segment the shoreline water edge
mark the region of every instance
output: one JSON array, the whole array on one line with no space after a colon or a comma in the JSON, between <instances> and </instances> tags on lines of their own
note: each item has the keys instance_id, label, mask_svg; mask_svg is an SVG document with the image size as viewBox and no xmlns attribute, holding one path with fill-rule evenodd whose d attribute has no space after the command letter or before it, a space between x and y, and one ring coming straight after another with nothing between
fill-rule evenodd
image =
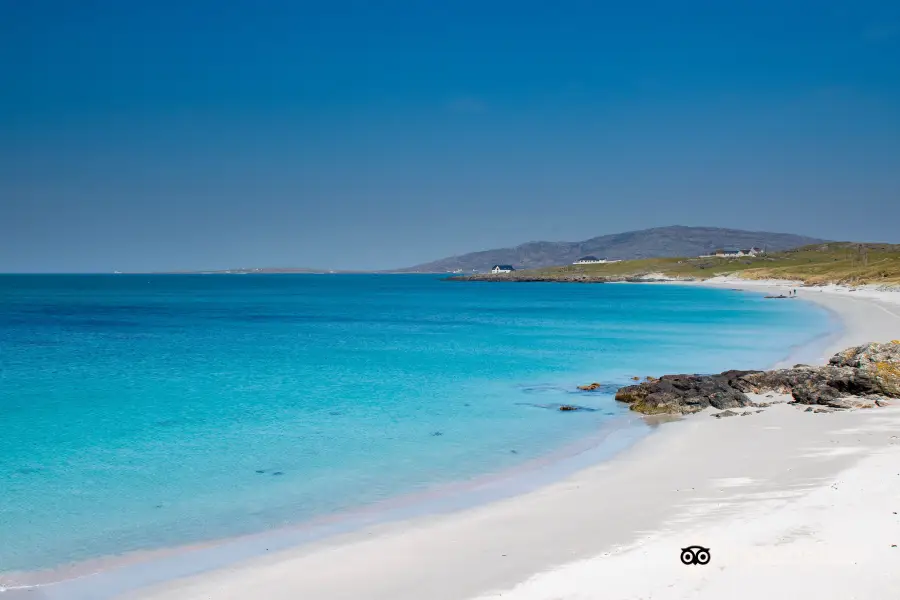
<instances>
[{"instance_id":1,"label":"shoreline water edge","mask_svg":"<svg viewBox=\"0 0 900 600\"><path fill-rule=\"evenodd\" d=\"M682 419L645 438L627 428L599 434L592 447L600 447L599 439L616 438L599 453L584 447L571 448L545 460L569 461L567 469L552 479L542 479L535 465L526 466L519 486L498 494L495 482L475 482L466 493L483 485L482 495L469 496L465 504L374 521L363 510L351 531L324 523L317 535L286 530L241 538L242 552L210 553L208 564L196 564L195 575L183 570L179 578L121 594L124 580L152 560L156 569L177 564L180 552L138 553L124 571L109 573L104 592L83 579L57 586L10 589L3 596L41 599L114 597L145 598L434 598L496 597L532 599L567 598L622 597L652 589L669 599L708 588L709 571L685 578L686 572L652 560L662 560L667 537L689 528L701 530L711 523L746 518L752 504L770 502L786 508L815 496L824 481L850 469L876 469L887 451L896 451L885 432L900 425L899 407L831 415L829 424L784 404L747 419L724 421L704 419L705 412ZM841 326L815 342L793 350L773 368L800 362L822 363L838 350L867 342L900 338L900 293L869 291L855 295L844 289L803 288L793 282L760 282L721 278L703 283L674 282L678 285L700 285L769 293L797 288L798 298L812 301L839 319ZM838 432L850 429L860 436L855 446L842 445ZM617 574L612 568L627 571L653 567L652 577ZM706 443L727 456L695 455ZM839 437L826 448L813 448L827 437ZM775 452L794 455L786 463L774 460ZM678 453L698 459L678 463ZM605 579L592 575L599 570L608 574Z\"/></svg>"}]
</instances>

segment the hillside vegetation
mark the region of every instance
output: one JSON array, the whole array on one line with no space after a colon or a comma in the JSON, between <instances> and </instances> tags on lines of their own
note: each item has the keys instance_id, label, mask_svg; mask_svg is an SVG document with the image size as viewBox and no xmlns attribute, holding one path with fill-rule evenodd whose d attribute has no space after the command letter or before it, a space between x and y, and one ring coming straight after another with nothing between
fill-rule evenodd
<instances>
[{"instance_id":1,"label":"hillside vegetation","mask_svg":"<svg viewBox=\"0 0 900 600\"><path fill-rule=\"evenodd\" d=\"M610 264L578 265L516 272L511 279L526 277L551 280L583 277L589 280L602 280L608 278L638 277L658 273L672 277L706 279L721 275L737 275L750 279L782 279L799 280L811 285L834 283L853 285L872 284L900 285L900 245L881 244L823 243L756 257L724 258L663 258L626 261Z\"/></svg>"}]
</instances>

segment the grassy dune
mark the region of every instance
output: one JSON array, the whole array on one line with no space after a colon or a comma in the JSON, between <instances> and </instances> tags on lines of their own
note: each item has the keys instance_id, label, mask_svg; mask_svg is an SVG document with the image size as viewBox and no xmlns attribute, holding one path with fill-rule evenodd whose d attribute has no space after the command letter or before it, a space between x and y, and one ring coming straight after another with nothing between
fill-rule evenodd
<instances>
[{"instance_id":1,"label":"grassy dune","mask_svg":"<svg viewBox=\"0 0 900 600\"><path fill-rule=\"evenodd\" d=\"M878 244L828 243L808 246L789 251L774 253L759 257L723 258L670 258L635 260L611 264L576 265L527 271L518 273L550 279L580 276L595 279L636 276L659 273L674 277L705 279L721 275L737 275L750 279L766 279L770 278L799 280L812 285L834 283L855 285L868 284L900 285L900 245Z\"/></svg>"}]
</instances>

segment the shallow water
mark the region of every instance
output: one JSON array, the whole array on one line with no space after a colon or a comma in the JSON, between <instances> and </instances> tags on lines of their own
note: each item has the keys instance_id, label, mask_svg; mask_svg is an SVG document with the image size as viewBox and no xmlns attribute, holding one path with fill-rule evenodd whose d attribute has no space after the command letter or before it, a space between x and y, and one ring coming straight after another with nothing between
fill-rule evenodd
<instances>
[{"instance_id":1,"label":"shallow water","mask_svg":"<svg viewBox=\"0 0 900 600\"><path fill-rule=\"evenodd\" d=\"M833 326L825 312L805 303L765 301L760 294L678 286L449 283L424 275L380 276L127 276L0 276L0 486L0 572L37 569L104 555L233 536L309 520L523 464L626 419L609 392L636 376L767 366L785 357L787 348L810 341ZM608 384L600 393L575 393L575 385L592 381ZM562 402L594 409L564 414L555 409Z\"/></svg>"}]
</instances>

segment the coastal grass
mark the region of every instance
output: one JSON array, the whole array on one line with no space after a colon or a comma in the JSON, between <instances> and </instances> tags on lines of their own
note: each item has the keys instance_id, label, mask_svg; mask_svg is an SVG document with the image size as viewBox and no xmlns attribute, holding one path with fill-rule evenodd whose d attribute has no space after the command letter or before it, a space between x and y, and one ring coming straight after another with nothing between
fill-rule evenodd
<instances>
[{"instance_id":1,"label":"coastal grass","mask_svg":"<svg viewBox=\"0 0 900 600\"><path fill-rule=\"evenodd\" d=\"M749 279L784 279L801 281L810 285L838 284L853 285L873 284L900 285L900 245L882 244L862 244L842 242L811 245L792 250L753 257L722 258L718 257L662 258L632 260L609 264L573 265L527 271L529 275L551 278L581 275L591 278L643 276L658 273L669 277L690 278L703 280L722 275L735 275Z\"/></svg>"}]
</instances>

